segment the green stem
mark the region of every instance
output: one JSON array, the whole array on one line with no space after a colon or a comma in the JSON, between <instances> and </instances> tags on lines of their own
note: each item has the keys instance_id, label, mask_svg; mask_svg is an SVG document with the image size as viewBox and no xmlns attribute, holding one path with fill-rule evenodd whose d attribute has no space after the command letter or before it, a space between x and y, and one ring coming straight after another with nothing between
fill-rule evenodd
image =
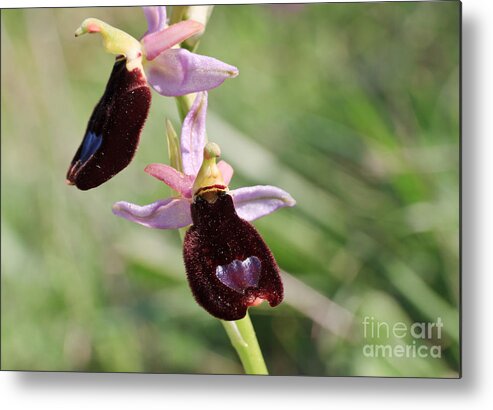
<instances>
[{"instance_id":1,"label":"green stem","mask_svg":"<svg viewBox=\"0 0 493 410\"><path fill-rule=\"evenodd\" d=\"M221 321L232 344L239 356L246 374L264 375L268 375L268 371L264 361L262 353L256 337L256 334L248 312L243 319L235 321Z\"/></svg>"},{"instance_id":2,"label":"green stem","mask_svg":"<svg viewBox=\"0 0 493 410\"><path fill-rule=\"evenodd\" d=\"M246 316L243 319L235 321L221 321L232 344L238 354L246 374L268 375L268 371L259 345L253 325L247 312ZM176 97L177 106L182 123L193 103L195 95L191 95L180 96ZM183 230L180 230L180 236L183 241L186 229L185 227Z\"/></svg>"},{"instance_id":3,"label":"green stem","mask_svg":"<svg viewBox=\"0 0 493 410\"><path fill-rule=\"evenodd\" d=\"M192 106L196 96L196 94L186 94L188 95L179 96L175 97L180 118L182 122L183 122L191 107Z\"/></svg>"}]
</instances>

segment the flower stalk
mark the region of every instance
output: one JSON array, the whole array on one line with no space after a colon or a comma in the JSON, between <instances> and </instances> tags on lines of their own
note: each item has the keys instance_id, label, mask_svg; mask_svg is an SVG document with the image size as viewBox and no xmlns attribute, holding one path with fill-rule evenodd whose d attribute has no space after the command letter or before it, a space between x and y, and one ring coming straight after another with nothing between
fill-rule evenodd
<instances>
[{"instance_id":1,"label":"flower stalk","mask_svg":"<svg viewBox=\"0 0 493 410\"><path fill-rule=\"evenodd\" d=\"M235 321L221 321L222 324L232 344L239 356L246 374L257 375L268 375L268 371L257 339L255 331L248 312L243 319Z\"/></svg>"},{"instance_id":2,"label":"flower stalk","mask_svg":"<svg viewBox=\"0 0 493 410\"><path fill-rule=\"evenodd\" d=\"M175 99L177 106L178 111L181 121L183 121L192 106L196 96L196 94L185 94L187 95L179 96L175 97Z\"/></svg>"},{"instance_id":3,"label":"flower stalk","mask_svg":"<svg viewBox=\"0 0 493 410\"><path fill-rule=\"evenodd\" d=\"M268 375L268 371L256 335L255 331L247 310L246 316L242 319L234 321L228 321L220 320L229 338L232 345L236 351L239 357L246 374L255 375ZM181 121L183 122L195 99L195 95L188 94L183 96L176 97L177 105ZM182 242L186 231L185 227L180 230L180 235Z\"/></svg>"}]
</instances>

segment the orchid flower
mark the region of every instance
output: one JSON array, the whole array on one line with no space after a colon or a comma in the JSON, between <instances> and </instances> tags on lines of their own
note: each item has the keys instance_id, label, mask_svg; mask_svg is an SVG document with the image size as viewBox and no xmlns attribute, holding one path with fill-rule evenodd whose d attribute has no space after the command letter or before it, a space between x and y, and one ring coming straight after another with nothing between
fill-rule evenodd
<instances>
[{"instance_id":1,"label":"orchid flower","mask_svg":"<svg viewBox=\"0 0 493 410\"><path fill-rule=\"evenodd\" d=\"M237 68L213 58L192 53L184 49L172 47L204 31L204 25L192 19L181 21L171 25L167 26L166 8L163 6L143 7L148 24L148 31L141 40L142 48L145 56L144 67L149 83L158 93L167 96L177 96L211 89L220 85L228 78L236 77L239 72Z\"/></svg>"},{"instance_id":2,"label":"orchid flower","mask_svg":"<svg viewBox=\"0 0 493 410\"><path fill-rule=\"evenodd\" d=\"M214 316L224 320L238 320L245 316L247 308L267 300L272 307L282 302L283 290L278 267L270 250L253 226L248 222L269 214L280 208L295 205L295 201L285 190L272 186L254 186L229 190L228 186L233 174L233 168L223 160L215 164L221 152L217 144L207 142L205 129L207 102L207 92L200 92L197 96L183 124L180 141L182 172L166 164L151 164L145 168L145 172L165 183L175 191L178 195L143 206L121 201L113 205L114 214L150 228L175 229L190 226L184 239L184 258L188 281L198 303Z\"/></svg>"},{"instance_id":3,"label":"orchid flower","mask_svg":"<svg viewBox=\"0 0 493 410\"><path fill-rule=\"evenodd\" d=\"M93 18L85 19L74 35L78 36L88 33L99 33L103 40L103 45L108 52L118 55L104 94L92 113L82 142L72 161L67 174L67 182L83 190L91 189L104 183L126 167L131 161L137 149L141 132L148 114L151 101L149 85L163 96L178 96L212 89L222 84L228 78L232 78L238 75L237 68L213 58L199 55L178 47L179 43L203 31L204 25L193 20L185 20L168 26L165 7L143 7L149 28L140 41L126 33L100 20Z\"/></svg>"}]
</instances>

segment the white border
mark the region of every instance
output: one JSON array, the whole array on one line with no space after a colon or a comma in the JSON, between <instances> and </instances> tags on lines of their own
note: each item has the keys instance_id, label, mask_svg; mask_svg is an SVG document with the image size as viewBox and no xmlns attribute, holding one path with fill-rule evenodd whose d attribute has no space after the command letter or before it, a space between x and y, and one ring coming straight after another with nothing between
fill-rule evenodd
<instances>
[{"instance_id":1,"label":"white border","mask_svg":"<svg viewBox=\"0 0 493 410\"><path fill-rule=\"evenodd\" d=\"M491 131L492 109L491 104L493 67L492 48L493 41L492 2L481 0L463 0L463 7L463 68L463 296L463 361L463 380L336 378L307 378L198 376L72 374L0 373L0 406L5 409L90 409L94 408L143 409L189 408L204 409L300 409L318 408L331 409L354 408L383 410L387 409L447 408L445 409L490 408L492 400L491 375L493 368L492 353L493 271L490 267L493 242L490 237L493 230L493 135ZM117 5L158 4L152 1L141 2L120 0L91 2L83 5ZM1 7L41 6L35 1L3 1ZM67 0L43 2L43 6L76 6L82 3ZM193 4L198 2L188 1L183 3Z\"/></svg>"},{"instance_id":2,"label":"white border","mask_svg":"<svg viewBox=\"0 0 493 410\"><path fill-rule=\"evenodd\" d=\"M11 1L7 0L2 2L2 8L42 7L72 7L117 6L153 5L162 5L163 1L149 0L93 0L88 2L82 3L76 0L53 0L40 2L31 0L23 0ZM280 0L264 1L259 0L255 1L248 0L242 1L215 0L210 2L210 4L231 4L236 3L238 4L257 3L261 4L266 3L303 3L303 1L284 1ZM188 5L201 4L207 4L206 2L199 0L190 0L186 1L182 0L173 0L168 4L184 4ZM331 1L315 0L311 3L326 3ZM336 2L355 2L350 0L340 0ZM404 2L410 0L391 0Z\"/></svg>"}]
</instances>

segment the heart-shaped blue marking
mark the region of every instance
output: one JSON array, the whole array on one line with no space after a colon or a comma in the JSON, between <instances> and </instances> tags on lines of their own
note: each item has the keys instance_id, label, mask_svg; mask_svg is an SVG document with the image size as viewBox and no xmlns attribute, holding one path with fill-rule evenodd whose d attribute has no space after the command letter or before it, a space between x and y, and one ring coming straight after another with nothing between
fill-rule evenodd
<instances>
[{"instance_id":1,"label":"heart-shaped blue marking","mask_svg":"<svg viewBox=\"0 0 493 410\"><path fill-rule=\"evenodd\" d=\"M244 295L246 288L257 287L260 278L261 268L261 261L255 256L251 256L242 261L238 260L233 261L227 265L221 265L216 267L216 276L220 281L222 283L231 289Z\"/></svg>"}]
</instances>

